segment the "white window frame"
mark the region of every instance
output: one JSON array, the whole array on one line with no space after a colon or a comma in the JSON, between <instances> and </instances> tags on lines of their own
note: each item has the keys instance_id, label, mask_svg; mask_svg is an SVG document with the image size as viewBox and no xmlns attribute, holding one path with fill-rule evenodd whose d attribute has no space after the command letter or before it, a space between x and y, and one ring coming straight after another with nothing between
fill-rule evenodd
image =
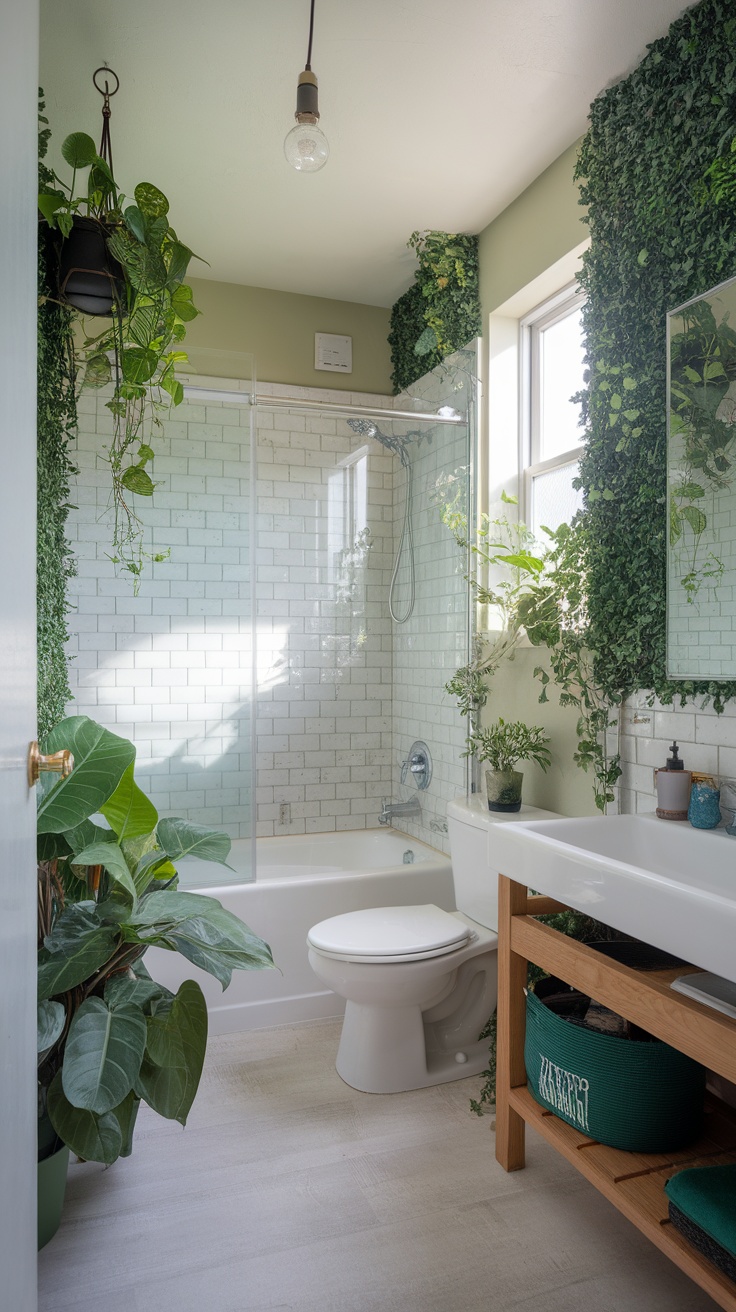
<instances>
[{"instance_id":1,"label":"white window frame","mask_svg":"<svg viewBox=\"0 0 736 1312\"><path fill-rule=\"evenodd\" d=\"M539 475L576 463L583 453L583 442L551 458L541 459L541 338L544 330L561 321L585 303L586 296L575 283L571 283L538 305L520 320L520 435L519 464L522 493L522 517L528 525L532 524L532 501L534 480Z\"/></svg>"}]
</instances>

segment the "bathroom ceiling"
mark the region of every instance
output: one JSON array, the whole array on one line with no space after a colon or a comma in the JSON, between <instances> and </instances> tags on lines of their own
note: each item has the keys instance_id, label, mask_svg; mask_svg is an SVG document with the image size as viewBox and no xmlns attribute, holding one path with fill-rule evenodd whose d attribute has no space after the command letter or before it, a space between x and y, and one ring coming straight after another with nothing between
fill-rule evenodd
<instances>
[{"instance_id":1,"label":"bathroom ceiling","mask_svg":"<svg viewBox=\"0 0 736 1312\"><path fill-rule=\"evenodd\" d=\"M112 135L116 176L130 191L138 180L152 180L168 194L179 235L210 263L191 272L218 280L387 306L411 283L415 263L405 243L414 229L478 232L585 130L589 103L604 87L626 75L684 8L681 0L358 0L316 0L313 67L319 79L321 124L330 143L331 157L322 172L302 176L286 165L282 142L293 121L297 77L305 61L310 0L42 0L40 75L56 147L72 129L99 136L101 100L90 81L94 69L106 61L120 76L121 88L113 103Z\"/></svg>"}]
</instances>

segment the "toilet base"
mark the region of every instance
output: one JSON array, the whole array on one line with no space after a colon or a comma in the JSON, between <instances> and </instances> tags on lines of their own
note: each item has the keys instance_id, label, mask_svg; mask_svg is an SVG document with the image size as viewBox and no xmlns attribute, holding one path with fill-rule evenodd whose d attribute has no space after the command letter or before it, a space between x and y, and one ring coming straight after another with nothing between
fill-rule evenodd
<instances>
[{"instance_id":1,"label":"toilet base","mask_svg":"<svg viewBox=\"0 0 736 1312\"><path fill-rule=\"evenodd\" d=\"M455 1052L427 1052L422 1012L418 1007L395 1008L390 1011L348 1001L336 1063L337 1072L346 1084L362 1092L381 1094L404 1092L478 1075L487 1068L489 1057L489 1039L476 1041L457 1050L466 1058L459 1061Z\"/></svg>"},{"instance_id":2,"label":"toilet base","mask_svg":"<svg viewBox=\"0 0 736 1312\"><path fill-rule=\"evenodd\" d=\"M423 1008L416 1003L389 1006L348 1000L336 1063L337 1072L350 1087L369 1093L394 1093L423 1088L480 1074L488 1066L489 1040L476 1038L496 1007L496 952L492 951L474 955L451 973L433 1006Z\"/></svg>"}]
</instances>

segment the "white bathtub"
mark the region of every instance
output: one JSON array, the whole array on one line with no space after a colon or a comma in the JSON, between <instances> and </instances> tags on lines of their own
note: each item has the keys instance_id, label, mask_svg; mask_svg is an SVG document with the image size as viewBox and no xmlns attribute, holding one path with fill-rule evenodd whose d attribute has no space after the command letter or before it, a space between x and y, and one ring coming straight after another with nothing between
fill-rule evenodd
<instances>
[{"instance_id":1,"label":"white bathtub","mask_svg":"<svg viewBox=\"0 0 736 1312\"><path fill-rule=\"evenodd\" d=\"M195 861L182 863L182 886L215 896L270 944L278 970L234 972L230 987L223 993L218 982L176 954L150 948L144 960L153 977L175 991L185 978L195 978L202 986L208 1006L211 1033L226 1033L342 1014L345 1002L320 984L308 965L306 935L312 925L330 916L362 908L431 902L448 911L456 908L449 857L397 831L369 831L259 839L257 843L257 877L254 882L223 884L221 867ZM235 840L229 864L247 876L250 869L250 844L245 840ZM415 855L412 863L403 863L405 852Z\"/></svg>"}]
</instances>

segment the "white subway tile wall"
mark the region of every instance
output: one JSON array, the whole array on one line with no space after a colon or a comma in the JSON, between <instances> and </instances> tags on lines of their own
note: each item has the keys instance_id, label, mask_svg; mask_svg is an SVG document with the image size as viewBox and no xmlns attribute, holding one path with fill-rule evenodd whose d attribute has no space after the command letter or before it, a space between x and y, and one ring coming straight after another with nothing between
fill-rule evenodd
<instances>
[{"instance_id":1,"label":"white subway tile wall","mask_svg":"<svg viewBox=\"0 0 736 1312\"><path fill-rule=\"evenodd\" d=\"M182 813L195 822L218 826L237 838L250 835L250 735L252 664L249 558L250 411L239 404L181 404L157 439L153 475L158 484L152 506L136 497L137 507L146 526L145 547L154 552L171 547L171 559L148 567L136 597L130 575L116 573L110 558L109 475L102 446L111 430L111 417L105 405L109 392L83 393L79 402L78 471L68 532L77 560L77 573L69 586L72 713L87 714L136 742L138 779L161 813Z\"/></svg>"},{"instance_id":2,"label":"white subway tile wall","mask_svg":"<svg viewBox=\"0 0 736 1312\"><path fill-rule=\"evenodd\" d=\"M717 715L712 707L701 707L701 699L689 700L685 706L664 706L657 700L640 693L625 702L622 708L620 745L622 773L619 789L618 806L623 813L651 813L657 808L653 770L665 764L673 738L680 746L680 753L686 768L714 775L720 781L723 818L730 824L732 815L730 804L736 805L736 704L727 705L722 715Z\"/></svg>"},{"instance_id":3,"label":"white subway tile wall","mask_svg":"<svg viewBox=\"0 0 736 1312\"><path fill-rule=\"evenodd\" d=\"M256 673L255 823L260 836L375 827L384 796L405 801L415 790L399 786L400 763L417 737L428 741L436 770L418 824L402 821L401 827L446 851L445 803L464 789L464 724L443 686L467 651L467 600L462 561L431 497L439 474L467 467L467 429L424 425L411 441L417 602L411 621L399 627L388 616L388 591L403 518L403 474L400 461L377 442L351 431L344 417L282 409L260 409L256 434L257 514L254 558ZM81 397L76 489L69 530L79 567L70 587L73 712L88 714L136 741L139 779L161 812L178 812L243 838L250 834L251 642L249 544L250 410L238 404L185 402L164 425L152 473L159 485L151 507L142 506L150 549L172 548L172 559L148 568L137 598L126 575L117 578L109 557L109 476L99 442L111 428L105 393ZM390 420L390 408L407 406L408 399L359 395L350 402L387 409L386 430L401 436L411 425ZM262 385L260 393L324 401L345 400L345 393ZM451 369L412 395L433 406L448 400ZM406 559L397 582L399 614L406 604Z\"/></svg>"}]
</instances>

